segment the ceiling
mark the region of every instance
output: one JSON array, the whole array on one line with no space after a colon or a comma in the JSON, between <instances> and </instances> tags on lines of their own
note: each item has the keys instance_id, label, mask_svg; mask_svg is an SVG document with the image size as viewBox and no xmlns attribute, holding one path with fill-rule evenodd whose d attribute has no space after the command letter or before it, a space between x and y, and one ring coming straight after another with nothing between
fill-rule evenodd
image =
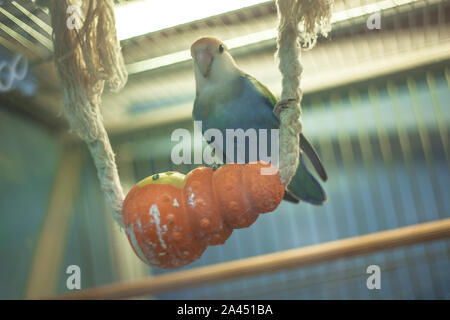
<instances>
[{"instance_id":1,"label":"ceiling","mask_svg":"<svg viewBox=\"0 0 450 320\"><path fill-rule=\"evenodd\" d=\"M119 133L190 118L195 90L192 63L187 55L191 43L201 36L210 35L219 37L232 47L231 52L241 67L271 88L277 95L280 91L280 76L274 59L275 47L276 8L272 0L248 7L142 35L121 41L124 57L130 74L128 84L120 93L104 92L102 110L108 132ZM450 59L450 0L399 0L395 1L355 0L336 0L333 12L333 30L328 38L320 38L315 48L303 53L302 61L304 66L302 88L306 93L331 88ZM0 11L0 58L19 52L26 56L30 64L28 80L35 89L30 95L23 90L12 90L6 93L0 93L0 105L9 106L34 117L56 129L64 129L68 126L62 114L61 88L53 65L50 20L47 12L30 1L22 0L3 4ZM381 29L368 29L366 19L376 11L380 12ZM183 14L175 8L169 13L161 12L160 14Z\"/></svg>"}]
</instances>

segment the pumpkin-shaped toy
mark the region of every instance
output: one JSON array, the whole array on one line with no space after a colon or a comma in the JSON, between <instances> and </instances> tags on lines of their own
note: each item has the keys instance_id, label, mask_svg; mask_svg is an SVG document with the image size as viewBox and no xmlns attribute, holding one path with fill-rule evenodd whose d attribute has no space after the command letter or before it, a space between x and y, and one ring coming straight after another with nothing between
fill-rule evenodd
<instances>
[{"instance_id":1,"label":"pumpkin-shaped toy","mask_svg":"<svg viewBox=\"0 0 450 320\"><path fill-rule=\"evenodd\" d=\"M243 165L235 164L225 165L214 171L205 167L199 167L184 175L178 172L169 172L153 175L141 181L130 190L123 204L122 217L127 236L135 252L145 263L162 268L182 267L201 257L207 246L223 244L231 234L233 229L248 227L256 220L259 214L273 211L283 199L284 188L277 173L269 175L261 174L262 169L268 169L269 164L258 162Z\"/></svg>"}]
</instances>

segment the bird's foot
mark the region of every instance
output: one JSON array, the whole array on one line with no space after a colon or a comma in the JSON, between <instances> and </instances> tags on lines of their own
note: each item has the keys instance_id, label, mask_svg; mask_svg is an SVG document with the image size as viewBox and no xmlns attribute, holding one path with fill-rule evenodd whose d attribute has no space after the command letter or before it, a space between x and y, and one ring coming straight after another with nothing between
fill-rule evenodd
<instances>
[{"instance_id":1,"label":"bird's foot","mask_svg":"<svg viewBox=\"0 0 450 320\"><path fill-rule=\"evenodd\" d=\"M274 114L279 118L282 111L288 108L288 105L293 102L295 102L298 100L290 98L288 99L284 99L278 102L274 107Z\"/></svg>"},{"instance_id":2,"label":"bird's foot","mask_svg":"<svg viewBox=\"0 0 450 320\"><path fill-rule=\"evenodd\" d=\"M212 169L214 171L215 171L220 168L220 167L224 165L225 164L216 163L214 163L207 166Z\"/></svg>"}]
</instances>

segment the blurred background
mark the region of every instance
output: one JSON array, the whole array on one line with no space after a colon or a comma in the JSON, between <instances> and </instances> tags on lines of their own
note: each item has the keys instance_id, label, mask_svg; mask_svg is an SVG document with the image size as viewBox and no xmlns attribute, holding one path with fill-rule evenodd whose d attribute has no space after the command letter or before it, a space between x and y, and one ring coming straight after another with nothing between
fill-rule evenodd
<instances>
[{"instance_id":1,"label":"blurred background","mask_svg":"<svg viewBox=\"0 0 450 320\"><path fill-rule=\"evenodd\" d=\"M450 0L335 0L331 35L318 40L316 47L303 53L303 130L317 149L328 171L329 179L325 186L329 201L321 207L283 203L274 212L260 216L250 228L235 231L224 245L208 248L201 259L182 269L187 269L345 238L449 217L450 161L449 127L450 123ZM0 1L0 299L17 299L39 297L66 292L67 266L76 265L81 269L82 289L172 272L148 267L135 256L123 231L119 230L101 193L95 168L87 149L69 130L63 109L61 89L53 63L50 19L48 12L31 1ZM191 113L195 92L193 66L188 49L199 36L217 36L226 42L239 65L266 85L278 96L281 90L281 78L274 59L276 47L276 9L274 1L250 0L179 0L116 1L117 30L129 74L128 85L119 93L104 92L102 112L115 153L122 183L126 192L138 181L154 173L175 170L186 173L194 167L173 165L170 160L172 130L178 128L192 129ZM308 267L165 293L145 298L162 299L450 299L450 240L442 240ZM381 290L368 290L366 267L379 264L381 271Z\"/></svg>"}]
</instances>

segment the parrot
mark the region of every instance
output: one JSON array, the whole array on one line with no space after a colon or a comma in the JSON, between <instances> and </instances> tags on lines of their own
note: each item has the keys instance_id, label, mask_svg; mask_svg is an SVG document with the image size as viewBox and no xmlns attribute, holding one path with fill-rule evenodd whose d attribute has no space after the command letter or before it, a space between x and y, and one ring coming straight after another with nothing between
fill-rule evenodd
<instances>
[{"instance_id":1,"label":"parrot","mask_svg":"<svg viewBox=\"0 0 450 320\"><path fill-rule=\"evenodd\" d=\"M225 43L214 37L202 37L194 42L191 46L190 51L194 64L194 72L196 92L192 115L194 121L201 121L203 134L208 129L218 129L225 137L226 129L239 129L246 130L252 128L256 130L263 129L279 129L280 123L274 112L274 108L283 107L293 99L279 101L268 88L253 77L240 69L231 55ZM303 151L324 183L328 178L326 171L316 151L301 132L300 137L300 156L298 169L285 191L284 200L295 203L302 201L315 205L322 205L327 199L326 194L319 182L309 171L303 157ZM248 162L247 148L245 149L246 157L244 161ZM224 147L221 152L226 155Z\"/></svg>"}]
</instances>

